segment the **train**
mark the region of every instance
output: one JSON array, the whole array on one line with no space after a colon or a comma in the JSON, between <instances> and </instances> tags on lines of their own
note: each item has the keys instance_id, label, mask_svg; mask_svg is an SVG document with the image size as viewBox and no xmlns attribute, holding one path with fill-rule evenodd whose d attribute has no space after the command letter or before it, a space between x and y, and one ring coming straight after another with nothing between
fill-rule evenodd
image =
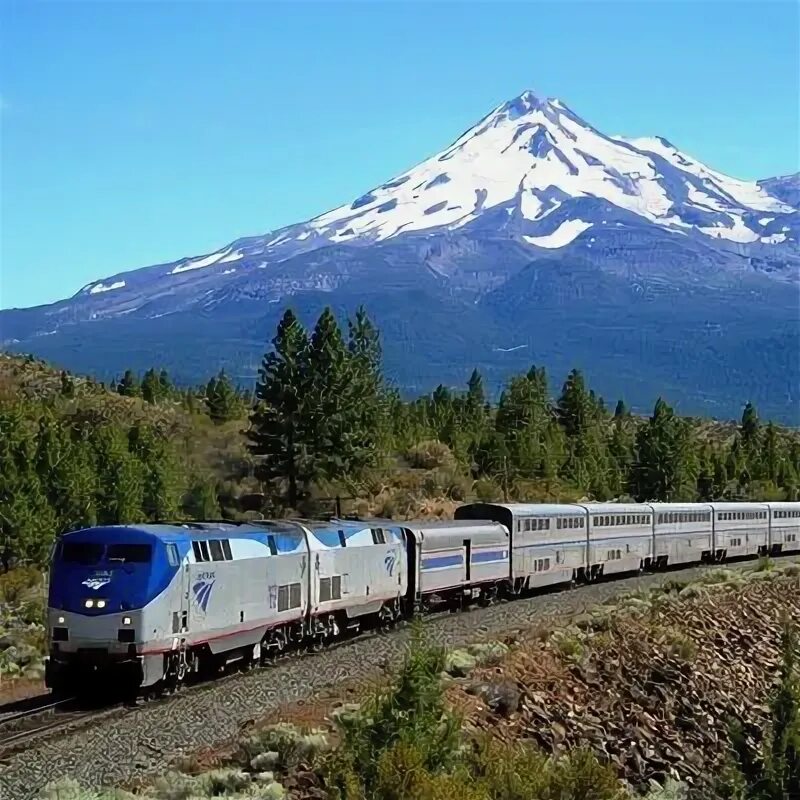
<instances>
[{"instance_id":1,"label":"train","mask_svg":"<svg viewBox=\"0 0 800 800\"><path fill-rule=\"evenodd\" d=\"M47 634L46 685L54 694L75 696L108 684L140 699L174 692L188 681L224 672L232 665L247 670L297 648L314 650L370 628L388 630L402 621L439 610L512 599L534 592L667 567L800 552L800 502L706 503L578 504L466 503L456 509L453 521L331 520L206 521L98 526L63 534L51 555Z\"/></svg>"}]
</instances>

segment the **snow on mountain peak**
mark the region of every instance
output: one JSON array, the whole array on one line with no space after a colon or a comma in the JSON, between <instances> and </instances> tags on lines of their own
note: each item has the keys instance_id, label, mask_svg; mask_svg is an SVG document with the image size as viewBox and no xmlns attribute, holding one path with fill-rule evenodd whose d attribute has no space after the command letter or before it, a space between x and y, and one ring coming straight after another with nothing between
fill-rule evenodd
<instances>
[{"instance_id":1,"label":"snow on mountain peak","mask_svg":"<svg viewBox=\"0 0 800 800\"><path fill-rule=\"evenodd\" d=\"M555 222L543 220L567 200L588 199L606 203L677 233L691 232L742 243L754 242L773 243L749 217L755 212L789 213L793 211L754 183L734 179L710 169L681 152L663 137L633 139L606 136L586 123L557 99L544 99L529 89L513 99L502 103L443 151L353 201L309 221L308 228L325 240L336 243L365 243L384 240L404 233L442 228L459 228L472 222L487 210L506 207L509 215L516 215L529 235L522 238L532 244L541 236L551 237ZM563 246L573 239L561 236L555 239ZM579 234L583 226L572 225L569 229Z\"/></svg>"}]
</instances>

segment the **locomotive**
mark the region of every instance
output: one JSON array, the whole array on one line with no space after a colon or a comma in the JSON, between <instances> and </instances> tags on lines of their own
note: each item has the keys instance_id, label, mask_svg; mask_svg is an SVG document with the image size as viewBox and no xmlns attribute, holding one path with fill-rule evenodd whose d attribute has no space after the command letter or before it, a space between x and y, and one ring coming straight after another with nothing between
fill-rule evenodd
<instances>
[{"instance_id":1,"label":"locomotive","mask_svg":"<svg viewBox=\"0 0 800 800\"><path fill-rule=\"evenodd\" d=\"M452 521L343 520L312 521L307 519L139 524L95 527L64 534L52 554L48 607L48 655L45 682L55 694L75 695L95 688L104 680L136 696L173 692L191 677L220 673L233 664L245 669L268 661L292 648L318 648L369 627L387 629L403 620L438 609L490 603L538 590L667 567L800 551L800 503L626 504L564 504L472 503L459 506Z\"/></svg>"}]
</instances>

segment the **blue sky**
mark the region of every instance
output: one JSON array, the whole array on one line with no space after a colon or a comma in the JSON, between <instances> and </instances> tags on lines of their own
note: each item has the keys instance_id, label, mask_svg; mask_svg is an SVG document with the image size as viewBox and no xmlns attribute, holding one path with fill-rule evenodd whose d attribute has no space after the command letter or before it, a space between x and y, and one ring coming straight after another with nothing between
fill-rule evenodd
<instances>
[{"instance_id":1,"label":"blue sky","mask_svg":"<svg viewBox=\"0 0 800 800\"><path fill-rule=\"evenodd\" d=\"M381 0L354 2L175 2L6 0L0 4L0 146L2 153L0 180L0 308L56 301L91 281L120 271L209 252L240 236L258 234L315 215L351 199L447 145L494 106L527 88L561 99L594 126L610 134L661 135L717 169L742 178L766 177L798 170L798 5L792 0L691 2L648 0L625 2L408 2Z\"/></svg>"}]
</instances>

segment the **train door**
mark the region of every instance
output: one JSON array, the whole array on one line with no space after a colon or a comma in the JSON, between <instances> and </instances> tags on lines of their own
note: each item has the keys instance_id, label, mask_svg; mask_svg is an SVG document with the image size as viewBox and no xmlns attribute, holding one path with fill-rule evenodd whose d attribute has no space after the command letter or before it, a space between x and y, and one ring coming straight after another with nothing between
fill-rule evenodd
<instances>
[{"instance_id":1,"label":"train door","mask_svg":"<svg viewBox=\"0 0 800 800\"><path fill-rule=\"evenodd\" d=\"M463 542L465 562L465 582L470 584L471 578L471 540L466 538Z\"/></svg>"}]
</instances>

